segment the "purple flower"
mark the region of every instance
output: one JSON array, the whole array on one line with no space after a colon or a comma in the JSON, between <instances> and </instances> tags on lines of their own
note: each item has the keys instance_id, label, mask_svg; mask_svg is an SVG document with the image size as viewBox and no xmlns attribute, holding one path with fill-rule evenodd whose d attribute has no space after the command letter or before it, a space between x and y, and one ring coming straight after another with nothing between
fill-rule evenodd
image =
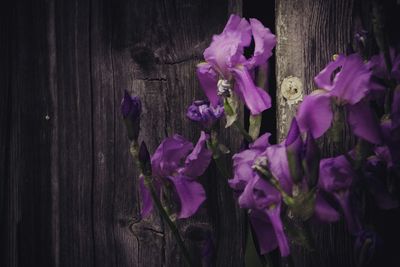
<instances>
[{"instance_id":1,"label":"purple flower","mask_svg":"<svg viewBox=\"0 0 400 267\"><path fill-rule=\"evenodd\" d=\"M180 210L178 214L178 218L187 218L194 214L205 199L205 192L201 184L196 181L196 178L204 173L210 163L211 157L211 151L208 150L205 145L208 138L208 135L201 131L201 135L195 147L193 147L193 144L182 137L178 135L165 139L159 146L151 158L152 176L157 192L161 194L161 187L166 183L171 183L174 188L174 192L179 202ZM140 179L141 184L142 202L142 216L145 217L151 212L153 206L150 200L150 193L144 183L143 176Z\"/></svg>"},{"instance_id":2,"label":"purple flower","mask_svg":"<svg viewBox=\"0 0 400 267\"><path fill-rule=\"evenodd\" d=\"M317 90L304 98L303 102L300 106L296 117L301 131L305 132L309 132L316 138L322 136L331 126L334 115L331 103L335 103L347 113L347 122L355 135L372 143L379 144L382 142L378 121L375 114L370 107L366 97L370 90L370 82L371 72L364 63L360 56L355 53L346 57L341 55L334 61L330 63L315 77L315 81L318 87L324 90Z\"/></svg>"},{"instance_id":3,"label":"purple flower","mask_svg":"<svg viewBox=\"0 0 400 267\"><path fill-rule=\"evenodd\" d=\"M371 58L367 65L372 71L373 76L374 76L379 79L390 80L394 80L399 83L400 83L400 53L395 52L395 49L391 48L390 51L390 57L392 65L392 68L390 72L387 69L383 53L381 53L372 57Z\"/></svg>"},{"instance_id":4,"label":"purple flower","mask_svg":"<svg viewBox=\"0 0 400 267\"><path fill-rule=\"evenodd\" d=\"M132 97L125 89L124 94L124 96L121 102L121 113L124 119L124 121L126 125L128 133L128 136L130 140L137 140L139 134L140 128L140 117L142 110L142 105L139 97L138 96L134 96Z\"/></svg>"},{"instance_id":5,"label":"purple flower","mask_svg":"<svg viewBox=\"0 0 400 267\"><path fill-rule=\"evenodd\" d=\"M361 230L361 226L357 216L356 217L352 208L350 198L350 191L353 181L356 177L356 174L353 170L348 160L342 155L337 157L331 158L322 159L320 162L319 187L323 190L331 194L337 201L341 207L350 232L352 233L356 233Z\"/></svg>"},{"instance_id":6,"label":"purple flower","mask_svg":"<svg viewBox=\"0 0 400 267\"><path fill-rule=\"evenodd\" d=\"M224 94L231 89L242 99L253 115L260 113L271 106L271 100L269 95L263 90L255 86L249 71L258 66L265 63L272 54L272 50L276 42L275 36L256 19L250 19L250 24L247 20L235 15L231 15L222 33L218 35L214 35L211 44L204 52L204 57L207 62L201 63L197 66L197 75L204 91L213 106L219 105L219 96ZM244 48L251 44L252 35L255 43L254 54L250 59L246 59L243 54ZM234 86L232 87L233 82L235 82Z\"/></svg>"},{"instance_id":7,"label":"purple flower","mask_svg":"<svg viewBox=\"0 0 400 267\"><path fill-rule=\"evenodd\" d=\"M208 130L212 128L212 127L219 118L221 118L224 113L224 109L222 105L218 105L215 107L211 106L209 102L208 101L196 100L188 107L186 115L189 119L196 122L200 124L203 128Z\"/></svg>"}]
</instances>

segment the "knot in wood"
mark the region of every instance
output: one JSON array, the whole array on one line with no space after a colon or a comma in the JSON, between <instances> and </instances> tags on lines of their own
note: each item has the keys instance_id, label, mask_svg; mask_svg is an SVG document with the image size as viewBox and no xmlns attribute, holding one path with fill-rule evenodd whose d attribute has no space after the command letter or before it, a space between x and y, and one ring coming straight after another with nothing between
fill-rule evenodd
<instances>
[{"instance_id":1,"label":"knot in wood","mask_svg":"<svg viewBox=\"0 0 400 267\"><path fill-rule=\"evenodd\" d=\"M299 78L292 76L288 76L282 81L281 88L281 92L282 96L286 99L289 105L295 104L302 100L303 96L303 86L301 81Z\"/></svg>"}]
</instances>

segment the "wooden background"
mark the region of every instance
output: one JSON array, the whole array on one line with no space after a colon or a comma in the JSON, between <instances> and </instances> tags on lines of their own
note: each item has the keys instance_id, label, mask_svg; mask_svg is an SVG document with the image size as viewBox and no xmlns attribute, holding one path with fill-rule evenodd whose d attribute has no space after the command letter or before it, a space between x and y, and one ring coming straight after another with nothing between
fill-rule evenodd
<instances>
[{"instance_id":1,"label":"wooden background","mask_svg":"<svg viewBox=\"0 0 400 267\"><path fill-rule=\"evenodd\" d=\"M203 95L193 72L213 34L221 31L231 12L271 22L274 16L272 8L265 10L255 1L227 0L119 0L113 1L97 0L19 0L0 7L0 266L183 266L184 262L171 235L156 215L147 220L139 220L138 193L135 172L128 153L128 142L118 108L124 89L141 96L144 102L143 127L141 138L147 142L152 152L163 138L176 132L194 141L198 136L198 131L184 116L185 107L193 100ZM299 77L308 92L312 89L312 78L330 59L333 53L343 52L353 33L357 11L363 10L355 0L320 1L276 0L276 32L278 36L276 77L278 112L278 138L282 138L294 106L288 107L280 93L280 83L289 75ZM199 252L202 241L194 233L209 232L216 241L216 266L243 266L246 228L244 212L239 210L225 181L217 176L212 168L202 179L209 197L196 217L179 222L180 229L194 254ZM323 247L320 257L326 266L354 266L351 241L342 224L319 229L318 242ZM296 266L322 266L309 254L294 247ZM237 132L228 131L223 139L237 150L241 141ZM395 246L384 256L391 261L398 251ZM265 122L274 121L274 114L266 112ZM360 16L368 22L368 12L362 11ZM126 225L133 221L132 234ZM399 240L398 230L391 238ZM273 0L268 5L273 8Z\"/></svg>"}]
</instances>

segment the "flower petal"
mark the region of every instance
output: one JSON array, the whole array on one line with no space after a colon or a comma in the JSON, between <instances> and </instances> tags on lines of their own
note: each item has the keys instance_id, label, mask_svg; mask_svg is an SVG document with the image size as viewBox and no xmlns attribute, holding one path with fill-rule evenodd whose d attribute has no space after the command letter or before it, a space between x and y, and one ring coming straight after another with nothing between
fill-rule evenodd
<instances>
[{"instance_id":1,"label":"flower petal","mask_svg":"<svg viewBox=\"0 0 400 267\"><path fill-rule=\"evenodd\" d=\"M361 57L357 54L354 54L347 56L345 61L339 73L335 77L334 84L330 93L335 96L344 101L351 104L355 104L359 102L370 90L370 86L371 72L366 65Z\"/></svg>"},{"instance_id":2,"label":"flower petal","mask_svg":"<svg viewBox=\"0 0 400 267\"><path fill-rule=\"evenodd\" d=\"M318 90L305 97L299 108L296 116L299 127L302 132L310 132L315 139L321 136L330 128L332 121L333 117L333 113L331 107L331 102L329 94L320 90Z\"/></svg>"},{"instance_id":3,"label":"flower petal","mask_svg":"<svg viewBox=\"0 0 400 267\"><path fill-rule=\"evenodd\" d=\"M327 90L331 90L333 86L333 77L332 77L335 71L343 65L346 57L343 55L339 55L336 60L333 61L329 63L328 64L314 79L315 82L318 88Z\"/></svg>"},{"instance_id":4,"label":"flower petal","mask_svg":"<svg viewBox=\"0 0 400 267\"><path fill-rule=\"evenodd\" d=\"M203 186L199 183L188 177L182 175L177 176L169 176L167 177L173 184L180 201L180 211L177 218L187 218L193 215L197 211L201 204L205 201L206 197L205 192Z\"/></svg>"},{"instance_id":5,"label":"flower petal","mask_svg":"<svg viewBox=\"0 0 400 267\"><path fill-rule=\"evenodd\" d=\"M271 224L269 220L265 214L258 211L252 211L249 216L251 224L254 230L258 243L260 250L260 254L266 254L270 252L278 247L278 243L275 234L274 229Z\"/></svg>"},{"instance_id":6,"label":"flower petal","mask_svg":"<svg viewBox=\"0 0 400 267\"><path fill-rule=\"evenodd\" d=\"M240 45L243 47L249 46L251 41L251 29L250 25L246 19L244 18L239 17L238 15L232 14L229 19L223 31L226 34L230 32L235 32L240 33L240 41L241 39Z\"/></svg>"},{"instance_id":7,"label":"flower petal","mask_svg":"<svg viewBox=\"0 0 400 267\"><path fill-rule=\"evenodd\" d=\"M252 18L254 19L250 19L251 28L255 44L254 53L253 57L249 59L247 63L249 68L255 67L265 63L272 54L272 50L276 44L276 37L268 28L264 27L262 23L256 19Z\"/></svg>"},{"instance_id":8,"label":"flower petal","mask_svg":"<svg viewBox=\"0 0 400 267\"><path fill-rule=\"evenodd\" d=\"M315 212L314 214L315 218L322 222L330 223L338 221L340 218L338 211L329 205L327 201L319 194L317 194L315 206Z\"/></svg>"},{"instance_id":9,"label":"flower petal","mask_svg":"<svg viewBox=\"0 0 400 267\"><path fill-rule=\"evenodd\" d=\"M292 180L290 174L287 156L286 149L285 145L280 144L269 146L266 150L266 155L268 159L269 167L270 172L271 171L272 175L278 179L282 187L289 195L292 191Z\"/></svg>"},{"instance_id":10,"label":"flower petal","mask_svg":"<svg viewBox=\"0 0 400 267\"><path fill-rule=\"evenodd\" d=\"M162 143L160 144L151 158L151 162L153 175L158 177L162 177L170 175L177 170L181 162L188 154L193 148L193 144L185 139L181 136L176 134L172 137L164 139Z\"/></svg>"},{"instance_id":11,"label":"flower petal","mask_svg":"<svg viewBox=\"0 0 400 267\"><path fill-rule=\"evenodd\" d=\"M210 64L206 63L201 63L197 65L197 70L196 72L202 88L203 90L210 102L214 107L218 105L219 101L219 96L218 98L217 91L218 75L213 69Z\"/></svg>"},{"instance_id":12,"label":"flower petal","mask_svg":"<svg viewBox=\"0 0 400 267\"><path fill-rule=\"evenodd\" d=\"M354 105L347 105L348 115L348 122L352 130L355 135L374 144L382 144L382 135L380 131L380 125L375 113L371 109L368 102L362 101Z\"/></svg>"},{"instance_id":13,"label":"flower petal","mask_svg":"<svg viewBox=\"0 0 400 267\"><path fill-rule=\"evenodd\" d=\"M282 257L287 257L290 253L289 245L287 239L287 238L284 232L283 227L282 221L280 215L280 204L273 208L267 209L266 213L268 215L274 230L280 251Z\"/></svg>"},{"instance_id":14,"label":"flower petal","mask_svg":"<svg viewBox=\"0 0 400 267\"><path fill-rule=\"evenodd\" d=\"M197 177L203 174L207 168L211 160L212 153L206 146L206 142L209 137L204 131L202 131L199 139L196 145L191 153L187 157L185 161L185 166L183 172L186 176L193 177Z\"/></svg>"},{"instance_id":15,"label":"flower petal","mask_svg":"<svg viewBox=\"0 0 400 267\"><path fill-rule=\"evenodd\" d=\"M236 80L238 84L235 89L239 96L244 102L249 109L252 115L256 115L267 109L271 107L271 99L268 93L260 88L256 87L247 69L243 66L238 66L231 69L234 74Z\"/></svg>"}]
</instances>

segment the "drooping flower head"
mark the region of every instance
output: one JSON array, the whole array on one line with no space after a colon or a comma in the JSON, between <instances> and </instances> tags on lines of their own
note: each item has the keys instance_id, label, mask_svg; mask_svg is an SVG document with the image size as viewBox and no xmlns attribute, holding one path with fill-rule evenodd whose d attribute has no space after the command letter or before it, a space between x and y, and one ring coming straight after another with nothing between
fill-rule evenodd
<instances>
[{"instance_id":1,"label":"drooping flower head","mask_svg":"<svg viewBox=\"0 0 400 267\"><path fill-rule=\"evenodd\" d=\"M300 129L304 132L310 132L314 138L320 137L331 127L334 116L332 105L336 104L347 113L347 122L355 135L377 145L382 142L379 126L376 116L370 107L366 97L371 90L370 80L371 72L358 54L353 54L346 57L342 55L338 56L336 60L328 64L315 78L315 82L320 89L313 92L309 95L305 97L298 110L297 119Z\"/></svg>"},{"instance_id":2,"label":"drooping flower head","mask_svg":"<svg viewBox=\"0 0 400 267\"><path fill-rule=\"evenodd\" d=\"M271 106L271 100L269 95L263 90L255 86L249 71L258 66L265 63L271 55L276 42L275 36L256 19L250 19L250 24L247 20L236 15L231 15L222 33L218 35L214 35L211 44L204 52L205 63L200 63L197 67L197 74L201 84L202 88L210 101L212 105L216 106L219 102L219 95L224 95L228 91L232 90L236 94L242 99L253 115L258 114ZM244 48L250 45L253 36L255 45L254 54L250 59L246 59L243 54Z\"/></svg>"},{"instance_id":3,"label":"drooping flower head","mask_svg":"<svg viewBox=\"0 0 400 267\"><path fill-rule=\"evenodd\" d=\"M189 119L196 122L200 124L203 128L208 130L211 129L214 124L221 118L224 113L224 109L222 105L218 105L215 107L211 106L209 102L210 101L196 100L188 107L186 115Z\"/></svg>"},{"instance_id":4,"label":"drooping flower head","mask_svg":"<svg viewBox=\"0 0 400 267\"><path fill-rule=\"evenodd\" d=\"M209 136L201 131L201 135L195 147L193 147L193 144L179 135L164 139L151 158L152 176L157 192L161 194L161 187L166 183L172 184L176 198L180 207L178 218L187 218L194 214L205 199L205 191L201 184L196 181L196 178L204 173L210 163L211 157L211 152L206 147L206 142ZM148 215L152 209L152 201L145 201L150 199L150 193L144 184L143 176L141 182L142 201L143 203L142 216L144 217Z\"/></svg>"}]
</instances>

